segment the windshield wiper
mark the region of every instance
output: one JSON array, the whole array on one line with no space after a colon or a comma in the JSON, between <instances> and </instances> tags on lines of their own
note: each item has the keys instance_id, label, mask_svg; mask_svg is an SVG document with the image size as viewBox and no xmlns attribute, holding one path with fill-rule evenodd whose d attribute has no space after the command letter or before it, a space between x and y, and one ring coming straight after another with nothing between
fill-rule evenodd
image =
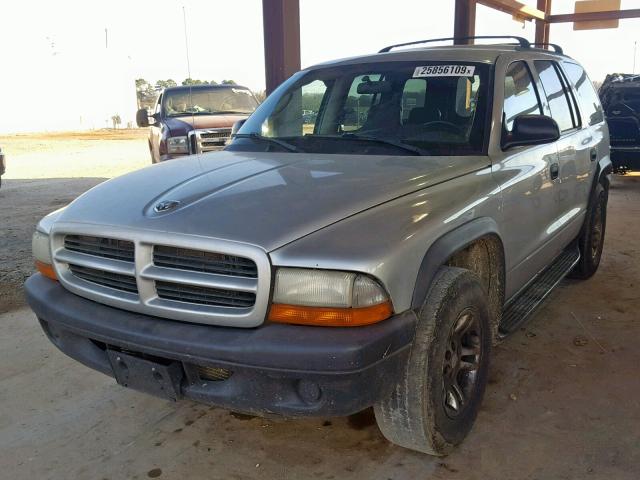
<instances>
[{"instance_id":1,"label":"windshield wiper","mask_svg":"<svg viewBox=\"0 0 640 480\"><path fill-rule=\"evenodd\" d=\"M214 114L236 114L249 115L254 112L250 111L233 110L229 110L227 111L215 111L211 113Z\"/></svg>"},{"instance_id":2,"label":"windshield wiper","mask_svg":"<svg viewBox=\"0 0 640 480\"><path fill-rule=\"evenodd\" d=\"M297 147L285 141L276 138L263 136L257 133L249 133L247 134L235 134L233 138L248 138L254 140L261 141L274 144L279 146L289 151L296 153L301 153L302 151Z\"/></svg>"},{"instance_id":3,"label":"windshield wiper","mask_svg":"<svg viewBox=\"0 0 640 480\"><path fill-rule=\"evenodd\" d=\"M373 142L395 147L396 148L404 150L418 156L428 156L430 153L418 147L408 144L390 139L385 138L361 135L350 133L344 133L340 135L307 134L304 138L314 138L340 140L353 140L358 141Z\"/></svg>"},{"instance_id":4,"label":"windshield wiper","mask_svg":"<svg viewBox=\"0 0 640 480\"><path fill-rule=\"evenodd\" d=\"M386 138L369 136L365 135L359 135L351 133L343 133L340 138L354 139L359 140L384 144L398 148L406 151L411 152L416 155L422 156L426 156L430 155L427 151L415 146L405 143Z\"/></svg>"}]
</instances>

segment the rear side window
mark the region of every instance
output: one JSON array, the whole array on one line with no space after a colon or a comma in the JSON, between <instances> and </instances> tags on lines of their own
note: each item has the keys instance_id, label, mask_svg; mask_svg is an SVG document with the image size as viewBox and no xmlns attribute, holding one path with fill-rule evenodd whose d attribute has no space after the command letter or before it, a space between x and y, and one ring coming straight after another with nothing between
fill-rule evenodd
<instances>
[{"instance_id":1,"label":"rear side window","mask_svg":"<svg viewBox=\"0 0 640 480\"><path fill-rule=\"evenodd\" d=\"M564 82L553 62L544 60L539 60L534 62L536 68L549 104L552 116L557 122L561 132L570 130L579 126L579 120L571 102L570 95Z\"/></svg>"},{"instance_id":2,"label":"rear side window","mask_svg":"<svg viewBox=\"0 0 640 480\"><path fill-rule=\"evenodd\" d=\"M535 114L540 114L542 113L538 96L530 71L526 63L522 61L518 61L511 64L508 68L505 76L504 95L503 120L504 129L508 132L512 131L514 119L520 115Z\"/></svg>"},{"instance_id":3,"label":"rear side window","mask_svg":"<svg viewBox=\"0 0 640 480\"><path fill-rule=\"evenodd\" d=\"M580 98L580 102L583 112L585 121L587 118L589 125L594 125L604 121L604 117L602 107L598 96L589 78L583 68L577 64L564 62L564 69L569 79L573 84Z\"/></svg>"},{"instance_id":4,"label":"rear side window","mask_svg":"<svg viewBox=\"0 0 640 480\"><path fill-rule=\"evenodd\" d=\"M415 109L420 109L425 107L427 83L426 79L412 78L405 82L402 94L402 111L401 116L402 124L406 124L412 111Z\"/></svg>"}]
</instances>

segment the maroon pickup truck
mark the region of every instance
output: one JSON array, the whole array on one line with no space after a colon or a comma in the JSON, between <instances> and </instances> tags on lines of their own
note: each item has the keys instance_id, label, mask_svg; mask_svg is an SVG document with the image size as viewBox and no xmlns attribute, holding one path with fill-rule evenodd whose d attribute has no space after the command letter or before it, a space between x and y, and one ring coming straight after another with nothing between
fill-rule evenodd
<instances>
[{"instance_id":1,"label":"maroon pickup truck","mask_svg":"<svg viewBox=\"0 0 640 480\"><path fill-rule=\"evenodd\" d=\"M258 101L249 89L236 85L195 85L166 88L159 96L153 114L144 109L138 110L136 119L139 127L150 126L149 145L152 161L154 163L186 155L216 150L223 146L230 137L232 128L235 122L246 119L258 107Z\"/></svg>"}]
</instances>

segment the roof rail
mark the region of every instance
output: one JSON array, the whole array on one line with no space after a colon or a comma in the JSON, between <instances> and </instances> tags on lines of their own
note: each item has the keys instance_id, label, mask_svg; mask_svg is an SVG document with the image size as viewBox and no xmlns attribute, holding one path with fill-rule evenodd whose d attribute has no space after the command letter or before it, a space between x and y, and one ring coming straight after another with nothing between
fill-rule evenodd
<instances>
[{"instance_id":1,"label":"roof rail","mask_svg":"<svg viewBox=\"0 0 640 480\"><path fill-rule=\"evenodd\" d=\"M557 44L553 43L532 43L531 46L535 48L540 47L544 48L547 47L551 47L554 49L555 53L562 54L560 55L564 54L562 47Z\"/></svg>"},{"instance_id":2,"label":"roof rail","mask_svg":"<svg viewBox=\"0 0 640 480\"><path fill-rule=\"evenodd\" d=\"M452 40L454 41L484 39L511 39L517 41L520 47L525 48L531 48L531 43L523 37L515 36L470 36L468 37L451 37L431 39L410 42L392 45L386 47L380 50L378 53L385 53L390 51L395 48L420 44Z\"/></svg>"}]
</instances>

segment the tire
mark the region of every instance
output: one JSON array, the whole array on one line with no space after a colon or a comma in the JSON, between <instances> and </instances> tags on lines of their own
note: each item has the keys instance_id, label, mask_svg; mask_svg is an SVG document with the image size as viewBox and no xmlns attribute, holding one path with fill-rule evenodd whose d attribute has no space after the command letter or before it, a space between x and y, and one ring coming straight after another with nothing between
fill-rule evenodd
<instances>
[{"instance_id":1,"label":"tire","mask_svg":"<svg viewBox=\"0 0 640 480\"><path fill-rule=\"evenodd\" d=\"M606 212L608 200L608 191L602 184L598 183L590 199L590 203L582 230L577 240L581 256L579 261L570 274L569 277L577 279L587 279L594 275L598 268L601 258L604 242L606 226Z\"/></svg>"},{"instance_id":2,"label":"tire","mask_svg":"<svg viewBox=\"0 0 640 480\"><path fill-rule=\"evenodd\" d=\"M492 339L487 298L475 274L465 269L452 267L442 267L436 275L426 300L420 311L414 340L406 367L394 386L390 396L374 405L375 416L380 430L389 441L400 446L421 452L440 456L448 453L465 438L471 429L483 397L487 381ZM468 364L475 363L474 370L458 369L455 365L461 354ZM457 324L464 333L457 338L454 328ZM450 382L453 376L457 378L458 391ZM453 406L459 401L457 411ZM454 394L462 392L462 396Z\"/></svg>"}]
</instances>

